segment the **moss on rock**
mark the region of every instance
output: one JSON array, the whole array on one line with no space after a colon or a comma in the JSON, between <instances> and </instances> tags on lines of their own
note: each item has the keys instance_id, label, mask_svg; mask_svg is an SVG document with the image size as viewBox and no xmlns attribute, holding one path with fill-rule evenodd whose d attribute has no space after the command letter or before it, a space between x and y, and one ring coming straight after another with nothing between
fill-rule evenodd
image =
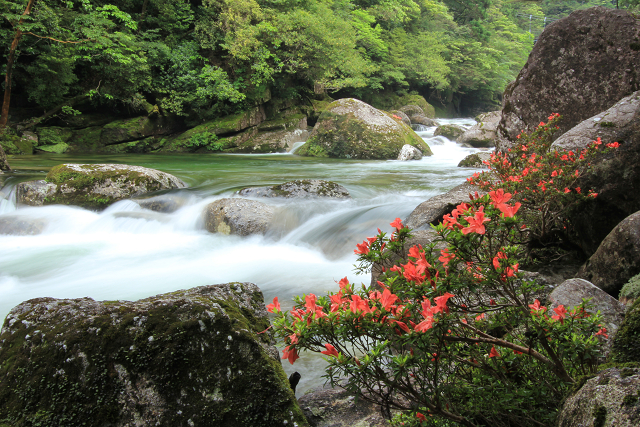
<instances>
[{"instance_id":1,"label":"moss on rock","mask_svg":"<svg viewBox=\"0 0 640 427\"><path fill-rule=\"evenodd\" d=\"M116 426L137 425L180 426L242 426L307 425L280 364L269 333L258 334L269 327L261 291L250 282L202 287L161 295L135 302L120 301L96 302L88 298L69 300L46 298L30 300L14 308L7 317L0 338L0 422L16 427L29 426Z\"/></svg>"},{"instance_id":2,"label":"moss on rock","mask_svg":"<svg viewBox=\"0 0 640 427\"><path fill-rule=\"evenodd\" d=\"M403 145L408 144L418 149L425 155L433 154L428 146L414 131L401 121L394 120L390 114L374 108L356 99L342 99L332 103L320 117L307 143L299 149L296 153L300 155L313 156L325 156L337 158L356 159L396 159Z\"/></svg>"},{"instance_id":3,"label":"moss on rock","mask_svg":"<svg viewBox=\"0 0 640 427\"><path fill-rule=\"evenodd\" d=\"M616 363L640 362L640 299L636 299L633 305L626 313L624 321L619 330L614 337L612 349L610 355L610 360Z\"/></svg>"}]
</instances>

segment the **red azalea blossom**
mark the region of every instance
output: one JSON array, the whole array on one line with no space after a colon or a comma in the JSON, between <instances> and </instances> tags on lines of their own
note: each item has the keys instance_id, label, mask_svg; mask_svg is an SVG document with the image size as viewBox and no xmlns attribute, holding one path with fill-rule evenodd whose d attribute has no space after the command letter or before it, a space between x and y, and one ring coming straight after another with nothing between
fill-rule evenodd
<instances>
[{"instance_id":1,"label":"red azalea blossom","mask_svg":"<svg viewBox=\"0 0 640 427\"><path fill-rule=\"evenodd\" d=\"M491 221L490 218L486 218L481 206L481 210L475 213L474 217L469 216L464 218L469 224L469 226L462 229L462 233L466 235L472 232L475 232L479 234L485 234L486 230L483 223Z\"/></svg>"},{"instance_id":2,"label":"red azalea blossom","mask_svg":"<svg viewBox=\"0 0 640 427\"><path fill-rule=\"evenodd\" d=\"M369 242L365 240L364 242L360 244L356 244L357 248L354 252L356 254L360 254L365 255L369 253Z\"/></svg>"},{"instance_id":3,"label":"red azalea blossom","mask_svg":"<svg viewBox=\"0 0 640 427\"><path fill-rule=\"evenodd\" d=\"M332 344L326 343L328 344L325 344L326 351L321 351L321 353L329 356L333 356L337 358L338 358L339 354Z\"/></svg>"},{"instance_id":4,"label":"red azalea blossom","mask_svg":"<svg viewBox=\"0 0 640 427\"><path fill-rule=\"evenodd\" d=\"M531 309L531 313L533 314L537 314L537 312L546 310L546 307L541 305L540 301L537 298L534 302L534 304L530 304L528 305Z\"/></svg>"},{"instance_id":5,"label":"red azalea blossom","mask_svg":"<svg viewBox=\"0 0 640 427\"><path fill-rule=\"evenodd\" d=\"M455 254L450 253L448 252L448 248L441 250L441 255L438 259L441 263L442 261L443 266L447 267L447 265L451 260L455 258Z\"/></svg>"},{"instance_id":6,"label":"red azalea blossom","mask_svg":"<svg viewBox=\"0 0 640 427\"><path fill-rule=\"evenodd\" d=\"M607 339L608 339L607 329L606 328L602 328L596 333L595 334L596 336L600 335Z\"/></svg>"},{"instance_id":7,"label":"red azalea blossom","mask_svg":"<svg viewBox=\"0 0 640 427\"><path fill-rule=\"evenodd\" d=\"M495 346L492 346L492 348L489 354L489 356L490 358L495 357L501 357L500 355L495 348Z\"/></svg>"},{"instance_id":8,"label":"red azalea blossom","mask_svg":"<svg viewBox=\"0 0 640 427\"><path fill-rule=\"evenodd\" d=\"M290 364L294 364L295 362L299 357L297 353L297 349L293 348L290 347L292 346L288 346L283 349L283 355L282 359L288 359L290 363Z\"/></svg>"},{"instance_id":9,"label":"red azalea blossom","mask_svg":"<svg viewBox=\"0 0 640 427\"><path fill-rule=\"evenodd\" d=\"M396 218L390 225L396 229L397 230L399 230L403 228L404 227L400 218Z\"/></svg>"},{"instance_id":10,"label":"red azalea blossom","mask_svg":"<svg viewBox=\"0 0 640 427\"><path fill-rule=\"evenodd\" d=\"M273 302L273 303L266 306L267 311L271 313L273 313L281 311L280 305L278 299L278 297L274 297Z\"/></svg>"}]
</instances>

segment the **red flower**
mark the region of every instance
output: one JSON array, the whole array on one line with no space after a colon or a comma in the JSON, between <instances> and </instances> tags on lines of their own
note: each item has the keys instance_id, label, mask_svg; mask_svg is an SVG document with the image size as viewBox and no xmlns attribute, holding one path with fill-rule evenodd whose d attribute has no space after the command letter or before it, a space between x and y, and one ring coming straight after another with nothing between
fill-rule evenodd
<instances>
[{"instance_id":1,"label":"red flower","mask_svg":"<svg viewBox=\"0 0 640 427\"><path fill-rule=\"evenodd\" d=\"M500 267L500 259L506 259L508 258L507 255L502 252L498 252L496 257L493 258L493 265L496 270L498 270Z\"/></svg>"},{"instance_id":2,"label":"red flower","mask_svg":"<svg viewBox=\"0 0 640 427\"><path fill-rule=\"evenodd\" d=\"M489 194L491 198L493 203L496 207L500 204L501 204L505 203L511 199L512 195L513 194L507 193L505 193L503 189L498 189L497 191L493 191L489 192Z\"/></svg>"},{"instance_id":3,"label":"red flower","mask_svg":"<svg viewBox=\"0 0 640 427\"><path fill-rule=\"evenodd\" d=\"M620 146L618 142L613 142L615 143L610 143L606 144L607 147L612 148L618 148Z\"/></svg>"},{"instance_id":4,"label":"red flower","mask_svg":"<svg viewBox=\"0 0 640 427\"><path fill-rule=\"evenodd\" d=\"M348 287L349 283L349 282L346 276L344 278L339 281L339 285L341 290L342 290L346 287Z\"/></svg>"},{"instance_id":5,"label":"red flower","mask_svg":"<svg viewBox=\"0 0 640 427\"><path fill-rule=\"evenodd\" d=\"M397 230L403 229L402 228L404 227L400 218L397 218L394 220L395 221L389 224Z\"/></svg>"},{"instance_id":6,"label":"red flower","mask_svg":"<svg viewBox=\"0 0 640 427\"><path fill-rule=\"evenodd\" d=\"M476 317L475 320L478 321L483 320L485 317L485 313L482 313Z\"/></svg>"},{"instance_id":7,"label":"red flower","mask_svg":"<svg viewBox=\"0 0 640 427\"><path fill-rule=\"evenodd\" d=\"M490 358L495 357L501 357L500 355L495 348L495 346L492 346L492 348L489 354L489 356Z\"/></svg>"},{"instance_id":8,"label":"red flower","mask_svg":"<svg viewBox=\"0 0 640 427\"><path fill-rule=\"evenodd\" d=\"M596 333L595 334L596 336L600 335L603 336L608 339L608 334L606 333L607 329L606 328L602 328Z\"/></svg>"},{"instance_id":9,"label":"red flower","mask_svg":"<svg viewBox=\"0 0 640 427\"><path fill-rule=\"evenodd\" d=\"M293 348L290 347L292 346L288 346L283 349L283 355L282 359L288 359L290 363L290 364L294 364L294 362L300 357L297 353L297 349Z\"/></svg>"},{"instance_id":10,"label":"red flower","mask_svg":"<svg viewBox=\"0 0 640 427\"><path fill-rule=\"evenodd\" d=\"M426 417L422 413L418 412L416 414L417 419L421 421L419 422L423 422L426 421Z\"/></svg>"},{"instance_id":11,"label":"red flower","mask_svg":"<svg viewBox=\"0 0 640 427\"><path fill-rule=\"evenodd\" d=\"M453 259L455 258L455 254L450 253L448 252L448 248L441 250L441 256L437 259L446 267L449 262Z\"/></svg>"},{"instance_id":12,"label":"red flower","mask_svg":"<svg viewBox=\"0 0 640 427\"><path fill-rule=\"evenodd\" d=\"M534 304L530 304L528 305L531 309L531 313L537 313L537 312L546 310L546 307L541 305L540 301L537 298L534 302Z\"/></svg>"},{"instance_id":13,"label":"red flower","mask_svg":"<svg viewBox=\"0 0 640 427\"><path fill-rule=\"evenodd\" d=\"M333 356L337 358L338 358L339 354L332 344L327 343L325 346L327 350L325 351L321 351L321 353L329 356Z\"/></svg>"},{"instance_id":14,"label":"red flower","mask_svg":"<svg viewBox=\"0 0 640 427\"><path fill-rule=\"evenodd\" d=\"M278 297L274 297L273 302L273 303L266 306L268 312L273 313L280 312L281 310L280 305L278 299Z\"/></svg>"},{"instance_id":15,"label":"red flower","mask_svg":"<svg viewBox=\"0 0 640 427\"><path fill-rule=\"evenodd\" d=\"M446 305L449 298L454 297L454 295L449 293L450 292L447 292L441 296L433 298L436 304L436 307L434 307L433 312L436 313L442 311L446 313L450 312L449 311L448 307Z\"/></svg>"},{"instance_id":16,"label":"red flower","mask_svg":"<svg viewBox=\"0 0 640 427\"><path fill-rule=\"evenodd\" d=\"M394 303L398 300L398 297L390 292L388 288L383 291L382 298L382 305L385 309L385 310L389 311Z\"/></svg>"},{"instance_id":17,"label":"red flower","mask_svg":"<svg viewBox=\"0 0 640 427\"><path fill-rule=\"evenodd\" d=\"M560 320L561 324L562 323L566 316L567 311L563 304L561 305L559 306L553 310L553 311L557 314L552 316L552 319L556 320Z\"/></svg>"},{"instance_id":18,"label":"red flower","mask_svg":"<svg viewBox=\"0 0 640 427\"><path fill-rule=\"evenodd\" d=\"M357 248L354 252L356 254L361 254L365 255L369 253L369 242L365 240L364 242L360 244L356 244Z\"/></svg>"},{"instance_id":19,"label":"red flower","mask_svg":"<svg viewBox=\"0 0 640 427\"><path fill-rule=\"evenodd\" d=\"M466 235L472 232L475 232L479 234L485 234L486 230L484 224L485 222L489 222L490 219L484 217L484 212L482 211L483 207L481 207L479 211L475 213L474 217L469 216L464 218L466 219L470 226L462 229L462 233Z\"/></svg>"}]
</instances>

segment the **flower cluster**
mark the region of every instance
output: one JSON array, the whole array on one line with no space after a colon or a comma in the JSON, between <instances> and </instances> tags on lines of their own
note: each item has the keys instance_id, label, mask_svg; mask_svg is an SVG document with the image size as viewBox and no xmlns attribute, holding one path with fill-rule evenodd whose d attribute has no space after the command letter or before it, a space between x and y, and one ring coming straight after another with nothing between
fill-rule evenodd
<instances>
[{"instance_id":1,"label":"flower cluster","mask_svg":"<svg viewBox=\"0 0 640 427\"><path fill-rule=\"evenodd\" d=\"M492 153L490 160L485 162L490 170L486 172L474 174L468 181L487 191L503 191L511 196L522 206L522 217L527 226L526 242L530 248L553 248L562 239L558 236L569 236L573 231L571 225L571 213L582 203L598 195L590 189L581 188L579 184L580 179L590 167L596 156L604 151L620 147L618 142L604 144L599 137L590 146L577 152L572 151L564 152L553 150L551 146L553 133L558 129L557 123L561 118L560 114L554 113L549 116L547 123L543 122L530 134L523 131L518 137L518 143L506 152Z\"/></svg>"}]
</instances>

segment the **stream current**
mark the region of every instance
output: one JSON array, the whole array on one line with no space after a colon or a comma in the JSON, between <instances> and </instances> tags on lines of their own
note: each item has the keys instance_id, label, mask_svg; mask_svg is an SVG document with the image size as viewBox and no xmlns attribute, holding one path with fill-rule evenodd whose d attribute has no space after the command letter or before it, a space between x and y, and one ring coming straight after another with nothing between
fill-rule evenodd
<instances>
[{"instance_id":1,"label":"stream current","mask_svg":"<svg viewBox=\"0 0 640 427\"><path fill-rule=\"evenodd\" d=\"M390 232L389 224L397 217L405 219L417 205L462 183L475 170L456 167L460 160L478 149L463 147L441 136L433 137L435 127L423 127L416 132L430 145L434 155L418 161L373 161L311 158L287 154L237 155L226 154L136 155L55 155L15 156L9 160L13 169L0 193L0 214L42 221L46 226L41 234L30 236L0 235L0 320L4 318L13 307L25 300L41 297L68 298L90 297L96 300L133 300L192 287L236 281L256 283L263 292L266 304L278 295L283 310L290 309L293 295L338 291L337 281L346 276L352 282L369 284L370 277L353 273L355 244L376 233L377 227ZM170 214L151 212L128 200L121 201L98 213L70 206L15 207L14 186L21 181L43 179L50 168L60 163L122 163L154 168L174 175L186 182L189 187L175 192L183 207ZM217 199L234 196L235 192L246 187L279 184L296 179L326 179L345 186L353 198L348 200L258 199L278 207L277 224L266 236L239 237L208 233L205 229L202 214L206 205ZM314 354L303 353L294 366L282 361L287 374L297 371L303 375L297 390L298 397L311 387L322 384L324 361ZM473 125L474 119L437 119L442 124Z\"/></svg>"}]
</instances>

